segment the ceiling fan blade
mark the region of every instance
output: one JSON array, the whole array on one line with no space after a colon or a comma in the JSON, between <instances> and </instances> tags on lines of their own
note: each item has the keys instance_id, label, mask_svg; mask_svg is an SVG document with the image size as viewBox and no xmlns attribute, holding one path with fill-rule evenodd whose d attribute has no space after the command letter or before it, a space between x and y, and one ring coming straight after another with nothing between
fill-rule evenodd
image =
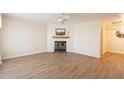
<instances>
[{"instance_id":1,"label":"ceiling fan blade","mask_svg":"<svg viewBox=\"0 0 124 93\"><path fill-rule=\"evenodd\" d=\"M69 19L71 17L68 15L66 15L62 18L65 19Z\"/></svg>"}]
</instances>

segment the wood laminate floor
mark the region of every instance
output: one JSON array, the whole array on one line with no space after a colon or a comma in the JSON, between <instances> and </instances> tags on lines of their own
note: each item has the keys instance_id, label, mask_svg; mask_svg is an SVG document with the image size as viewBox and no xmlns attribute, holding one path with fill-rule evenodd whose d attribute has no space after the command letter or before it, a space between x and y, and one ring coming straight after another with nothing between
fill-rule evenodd
<instances>
[{"instance_id":1,"label":"wood laminate floor","mask_svg":"<svg viewBox=\"0 0 124 93\"><path fill-rule=\"evenodd\" d=\"M91 57L74 53L40 53L42 54L38 54L22 57L9 59L3 60L3 65L0 65L0 78L3 79L9 78L10 79L28 79L26 78L33 79L74 79L94 79L101 78L101 79L105 78L109 79L108 78L116 79L114 78L124 78L124 55L111 53L106 53L103 58L99 59L101 60Z\"/></svg>"}]
</instances>

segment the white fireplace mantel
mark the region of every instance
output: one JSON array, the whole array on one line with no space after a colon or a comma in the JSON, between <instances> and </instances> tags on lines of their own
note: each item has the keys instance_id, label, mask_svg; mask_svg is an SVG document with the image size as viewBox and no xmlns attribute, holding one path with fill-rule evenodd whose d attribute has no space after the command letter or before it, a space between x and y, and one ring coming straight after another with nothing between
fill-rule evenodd
<instances>
[{"instance_id":1,"label":"white fireplace mantel","mask_svg":"<svg viewBox=\"0 0 124 93\"><path fill-rule=\"evenodd\" d=\"M61 25L53 24L49 24L47 28L47 52L54 52L54 46L55 48L54 44L55 46L55 41L66 41L66 51L68 52L72 52L73 50L73 45L72 47L73 43L73 40L72 42L73 36L73 32L72 27L74 26L70 25ZM65 28L66 29L66 33L65 36L59 36L55 34L56 30L56 28Z\"/></svg>"}]
</instances>

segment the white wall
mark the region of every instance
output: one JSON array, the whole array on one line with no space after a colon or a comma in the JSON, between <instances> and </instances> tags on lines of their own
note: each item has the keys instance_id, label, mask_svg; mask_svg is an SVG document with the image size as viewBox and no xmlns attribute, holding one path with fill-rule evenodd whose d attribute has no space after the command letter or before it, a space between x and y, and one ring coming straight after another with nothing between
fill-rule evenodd
<instances>
[{"instance_id":1,"label":"white wall","mask_svg":"<svg viewBox=\"0 0 124 93\"><path fill-rule=\"evenodd\" d=\"M99 58L100 56L100 25L99 21L95 21L78 24L72 25L62 25L50 24L46 25L44 24L27 21L20 19L13 18L5 16L3 16L3 23L2 28L0 34L0 44L2 57L3 59L8 58L21 56L28 55L36 53L46 52L46 50L49 52L53 52L54 50L54 41L67 41L67 52L74 52ZM67 31L70 38L66 39L58 39L52 37L55 35L55 29L57 28L66 28Z\"/></svg>"},{"instance_id":2,"label":"white wall","mask_svg":"<svg viewBox=\"0 0 124 93\"><path fill-rule=\"evenodd\" d=\"M102 42L102 49L103 47L102 51L102 55L104 55L107 51L107 32L105 28L103 26L103 29L102 36L103 34L102 39L103 37Z\"/></svg>"},{"instance_id":3,"label":"white wall","mask_svg":"<svg viewBox=\"0 0 124 93\"><path fill-rule=\"evenodd\" d=\"M9 17L5 16L3 16L3 24L2 29L0 33L1 47L2 57L3 59L8 58L20 56L28 55L36 53L45 52L46 50L46 37L47 25L39 23L31 22L32 21L27 21L19 19Z\"/></svg>"},{"instance_id":4,"label":"white wall","mask_svg":"<svg viewBox=\"0 0 124 93\"><path fill-rule=\"evenodd\" d=\"M106 35L107 41L107 51L110 52L116 53L120 53L124 54L124 38L118 38L116 35L116 30L110 30L112 31L107 31L107 37Z\"/></svg>"},{"instance_id":5,"label":"white wall","mask_svg":"<svg viewBox=\"0 0 124 93\"><path fill-rule=\"evenodd\" d=\"M73 50L73 26L71 25L60 25L52 24L48 24L47 29L47 51L49 52L53 52L54 50L54 41L66 41L67 43L67 52L72 52ZM57 28L66 28L67 33L68 31L68 36L71 38L65 39L60 38L62 39L60 39L56 38L58 39L52 37L55 35L55 29Z\"/></svg>"},{"instance_id":6,"label":"white wall","mask_svg":"<svg viewBox=\"0 0 124 93\"><path fill-rule=\"evenodd\" d=\"M0 29L2 26L2 15L0 13Z\"/></svg>"},{"instance_id":7,"label":"white wall","mask_svg":"<svg viewBox=\"0 0 124 93\"><path fill-rule=\"evenodd\" d=\"M104 41L105 42L103 46L106 46L106 52L119 53L124 54L124 39L123 38L119 38L116 36L116 32L119 28L120 26L119 25L115 25L115 26L111 24L106 23L106 26L104 27L104 31L103 35L105 39L103 39Z\"/></svg>"},{"instance_id":8,"label":"white wall","mask_svg":"<svg viewBox=\"0 0 124 93\"><path fill-rule=\"evenodd\" d=\"M74 25L73 40L74 52L79 53L86 55L92 56L95 57L100 58L100 45L101 35L100 22L98 21L91 21L93 22L88 22Z\"/></svg>"},{"instance_id":9,"label":"white wall","mask_svg":"<svg viewBox=\"0 0 124 93\"><path fill-rule=\"evenodd\" d=\"M0 31L1 33L2 21L2 15L0 13ZM1 56L1 50L0 52L0 65L2 63ZM0 48L1 49L1 46Z\"/></svg>"}]
</instances>

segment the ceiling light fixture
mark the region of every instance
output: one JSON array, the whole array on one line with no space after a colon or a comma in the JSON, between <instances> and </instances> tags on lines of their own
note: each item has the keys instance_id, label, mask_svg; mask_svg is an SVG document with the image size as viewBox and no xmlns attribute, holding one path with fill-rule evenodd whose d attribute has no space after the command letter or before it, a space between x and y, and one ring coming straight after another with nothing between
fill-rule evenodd
<instances>
[{"instance_id":1,"label":"ceiling light fixture","mask_svg":"<svg viewBox=\"0 0 124 93\"><path fill-rule=\"evenodd\" d=\"M65 22L66 20L67 22L70 17L69 15L65 15L63 12L60 17L58 17L57 21L61 23L62 24L66 23Z\"/></svg>"}]
</instances>

